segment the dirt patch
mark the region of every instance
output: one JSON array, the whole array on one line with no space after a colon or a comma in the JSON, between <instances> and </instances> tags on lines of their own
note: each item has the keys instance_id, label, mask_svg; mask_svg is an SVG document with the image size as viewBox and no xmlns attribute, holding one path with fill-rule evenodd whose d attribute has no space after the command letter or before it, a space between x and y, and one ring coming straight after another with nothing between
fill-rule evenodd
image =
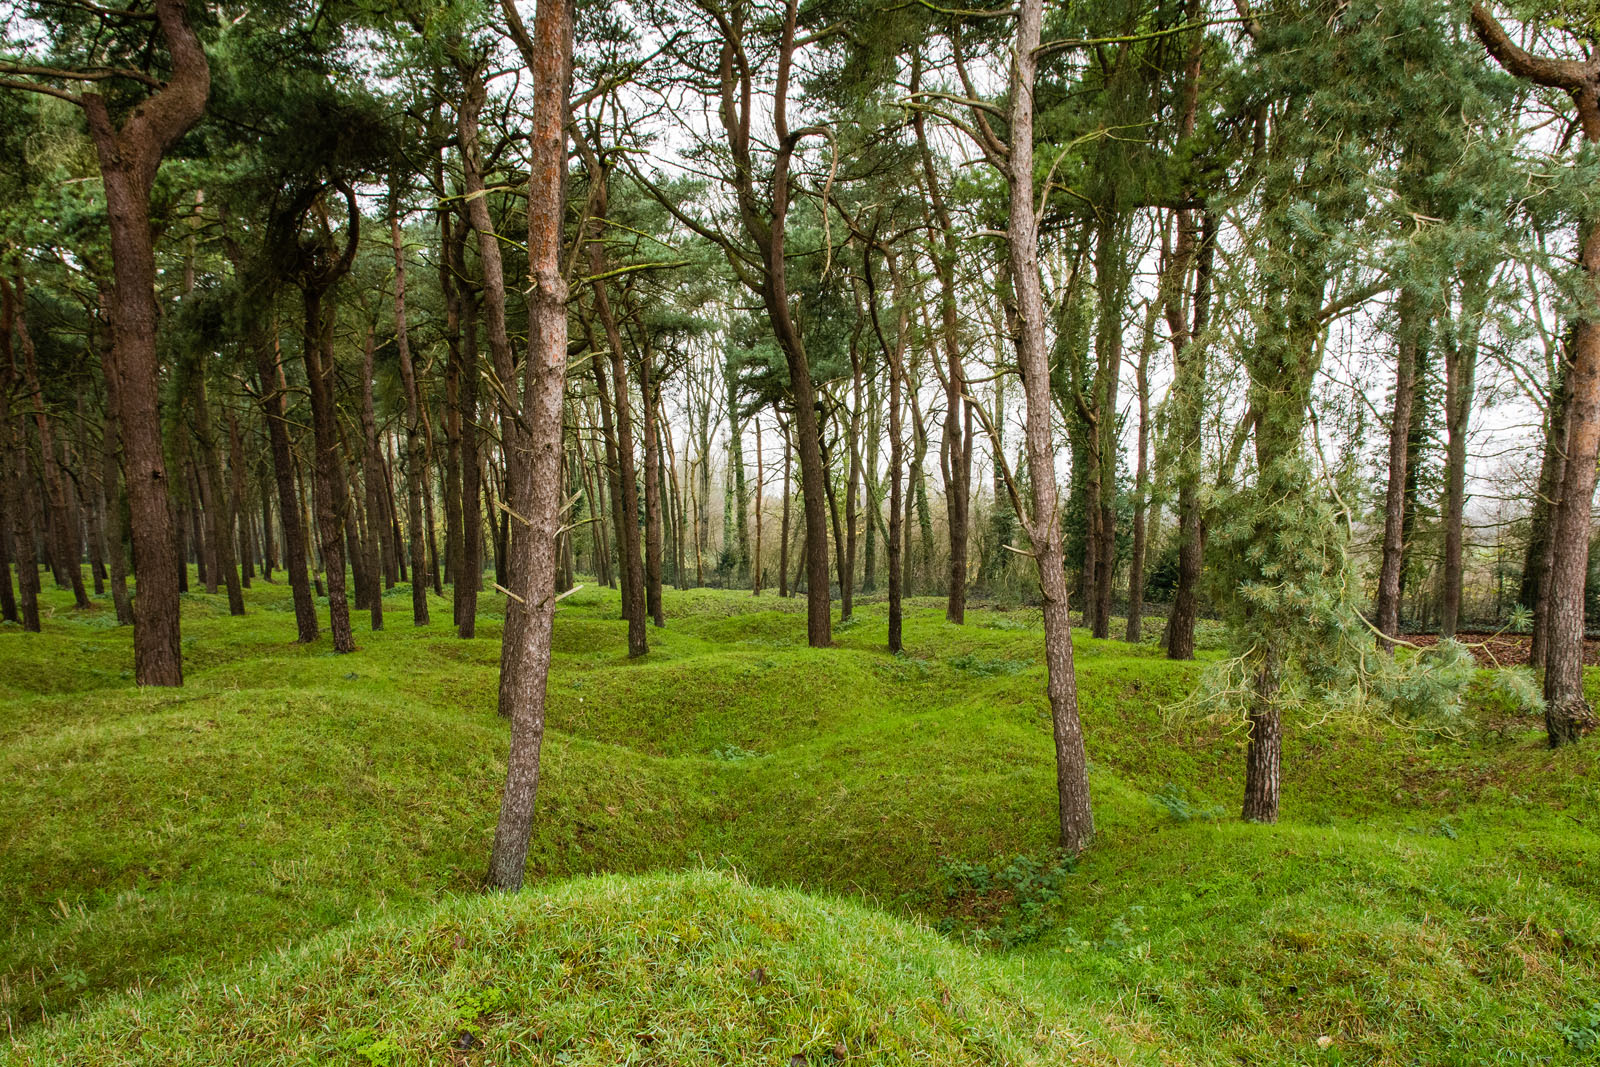
<instances>
[{"instance_id":1,"label":"dirt patch","mask_svg":"<svg viewBox=\"0 0 1600 1067\"><path fill-rule=\"evenodd\" d=\"M1501 633L1471 633L1461 632L1456 637L1472 651L1479 664L1486 667L1520 665L1527 665L1532 637L1525 634ZM1586 638L1584 644L1584 663L1588 666L1600 666L1600 638ZM1438 634L1404 634L1404 640L1422 647L1430 647L1438 643Z\"/></svg>"}]
</instances>

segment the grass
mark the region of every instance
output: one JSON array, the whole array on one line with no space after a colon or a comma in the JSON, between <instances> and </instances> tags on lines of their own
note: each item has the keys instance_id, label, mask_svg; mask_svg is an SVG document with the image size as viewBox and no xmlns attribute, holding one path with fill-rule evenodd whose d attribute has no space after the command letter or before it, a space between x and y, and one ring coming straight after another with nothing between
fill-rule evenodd
<instances>
[{"instance_id":1,"label":"grass","mask_svg":"<svg viewBox=\"0 0 1600 1067\"><path fill-rule=\"evenodd\" d=\"M434 626L411 627L407 589L388 597L388 626L349 657L296 644L286 589L256 583L243 620L203 593L184 599L186 687L176 692L132 688L130 633L52 589L43 635L0 628L0 1000L17 1063L792 1062L849 1062L1582 1063L1600 1051L1600 776L1592 743L1551 754L1534 719L1510 716L1485 693L1464 743L1349 722L1289 725L1285 742L1283 823L1259 828L1236 820L1244 742L1235 725L1168 714L1196 683L1197 665L1166 662L1152 646L1078 639L1079 677L1099 837L1075 863L1053 852L1053 768L1037 615L976 609L956 628L932 599L909 605L904 656L882 651L883 605L864 605L830 651L805 648L803 604L708 590L667 593L668 624L643 660L628 662L615 593L590 586L564 601L557 617L544 774L527 894L511 899L478 896L504 771L505 727L494 713L499 599L489 597L477 639L454 640L446 601L433 600Z\"/></svg>"}]
</instances>

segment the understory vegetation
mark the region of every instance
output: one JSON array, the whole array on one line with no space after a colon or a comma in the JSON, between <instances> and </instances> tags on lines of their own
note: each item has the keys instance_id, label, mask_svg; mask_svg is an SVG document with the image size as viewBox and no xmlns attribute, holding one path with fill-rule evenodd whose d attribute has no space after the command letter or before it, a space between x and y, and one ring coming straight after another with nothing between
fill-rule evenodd
<instances>
[{"instance_id":1,"label":"understory vegetation","mask_svg":"<svg viewBox=\"0 0 1600 1067\"><path fill-rule=\"evenodd\" d=\"M1584 1063L1600 1049L1600 778L1593 746L1546 747L1542 720L1482 681L1473 687L1460 740L1352 720L1286 722L1281 823L1267 827L1238 821L1240 723L1175 712L1223 648L1202 626L1200 662L1167 661L1153 644L1074 640L1098 834L1080 857L1058 853L1051 733L1037 612L974 608L961 628L943 620L943 599L908 602L902 655L881 649L881 603L863 603L830 650L807 649L804 602L732 592L664 592L667 621L644 658L628 659L616 592L590 583L562 601L556 617L541 791L523 895L479 895L504 773L506 726L495 712L501 598L486 598L476 638L456 640L441 600L430 626L361 634L359 655L335 656L326 640L298 646L288 589L256 583L238 619L221 596L184 597L184 689L134 688L130 635L102 605L75 611L68 592L46 589L43 633L0 628L0 1004L13 1063L52 1063L1237 1063Z\"/></svg>"}]
</instances>

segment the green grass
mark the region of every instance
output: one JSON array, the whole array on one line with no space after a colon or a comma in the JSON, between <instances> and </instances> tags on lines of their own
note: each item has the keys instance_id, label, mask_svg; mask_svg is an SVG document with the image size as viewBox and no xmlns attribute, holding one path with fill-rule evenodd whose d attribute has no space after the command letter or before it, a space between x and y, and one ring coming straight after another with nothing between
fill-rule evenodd
<instances>
[{"instance_id":1,"label":"green grass","mask_svg":"<svg viewBox=\"0 0 1600 1067\"><path fill-rule=\"evenodd\" d=\"M1550 754L1534 719L1510 717L1485 695L1464 743L1349 722L1290 724L1285 741L1283 823L1259 828L1236 820L1244 741L1235 724L1170 715L1199 673L1144 646L1078 639L1078 667L1099 834L1091 851L1070 865L1053 852L1053 767L1037 614L975 610L956 628L932 599L908 606L904 656L883 652L883 605L866 604L829 651L805 648L803 604L718 591L667 592L668 623L642 661L628 662L615 592L589 587L562 602L557 621L543 781L527 893L513 900L478 896L504 771L506 729L495 713L499 600L491 597L474 641L453 639L447 601L433 600L434 626L412 627L407 589L387 597L388 630L370 635L360 615L356 655L296 644L286 588L256 584L243 620L205 594L185 598L186 687L142 693L131 686L131 634L51 589L44 634L0 631L0 1006L17 1062L771 1062L830 1062L840 1041L850 1062L1035 1062L1582 1063L1600 1054L1600 779L1593 743Z\"/></svg>"}]
</instances>

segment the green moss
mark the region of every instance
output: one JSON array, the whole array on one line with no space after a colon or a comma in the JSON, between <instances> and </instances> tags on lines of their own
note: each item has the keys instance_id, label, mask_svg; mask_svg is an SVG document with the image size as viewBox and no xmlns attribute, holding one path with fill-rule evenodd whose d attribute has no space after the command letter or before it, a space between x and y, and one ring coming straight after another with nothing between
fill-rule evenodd
<instances>
[{"instance_id":1,"label":"green moss","mask_svg":"<svg viewBox=\"0 0 1600 1067\"><path fill-rule=\"evenodd\" d=\"M725 875L702 873L580 880L513 896L460 898L409 921L359 924L293 951L277 954L232 985L196 984L170 996L120 998L77 1024L51 1031L18 1055L17 1063L178 1064L429 1063L470 1052L472 1062L649 1063L836 1063L1044 1064L1073 1062L1092 1032L1069 1025L1063 1007L1024 987L1004 965L967 953L923 930L858 905L754 887Z\"/></svg>"},{"instance_id":2,"label":"green moss","mask_svg":"<svg viewBox=\"0 0 1600 1067\"><path fill-rule=\"evenodd\" d=\"M222 598L185 597L186 687L142 692L131 687L131 636L102 605L80 614L53 588L43 635L0 628L0 1006L23 1062L115 1062L145 1032L152 1061L250 1061L445 1062L451 1012L480 991L543 990L562 1005L543 1013L484 1010L485 1062L517 1062L514 1027L539 1025L566 1044L531 1045L524 1062L683 1061L702 1046L734 1061L812 1057L903 1003L905 1031L880 1028L879 1060L1051 1062L1074 1034L1093 1037L1087 1054L1118 1058L1163 1052L1182 1062L1581 1062L1600 1000L1600 776L1593 744L1549 753L1538 722L1479 685L1464 743L1355 722L1291 722L1285 735L1283 823L1261 828L1236 821L1244 739L1236 724L1174 714L1198 678L1198 665L1166 662L1154 646L1078 639L1078 678L1100 836L1071 870L1056 865L1052 750L1037 613L972 609L966 627L950 626L932 598L908 605L904 656L883 651L883 603L864 603L829 651L805 648L802 603L708 590L667 593L668 628L650 631L651 654L629 662L615 592L588 586L558 611L544 772L525 899L477 897L503 779L506 731L494 708L499 649L498 598L486 597L477 639L459 642L438 599L431 628L412 627L405 597L391 598L385 632L359 632L354 656L296 644L285 590L256 583L245 619L229 619ZM620 947L614 984L553 986L548 955L483 932L484 957L422 966L418 938L450 922L485 932L538 922L540 939ZM654 946L620 916L643 900L672 917L703 906L709 954L651 970ZM748 1013L732 967L768 952L790 952L791 974L809 976L777 1014ZM964 975L988 1045L955 1045L912 975ZM558 884L570 876L682 871L708 866L740 873L734 881L708 875ZM805 937L775 942L746 914L807 916ZM1015 1018L979 994L1003 979L1027 1005ZM604 1021L605 1042L580 1040L583 1019ZM833 979L861 992L835 1004L825 990ZM956 944L900 924L936 923ZM827 1023L797 1045L800 1017Z\"/></svg>"}]
</instances>

